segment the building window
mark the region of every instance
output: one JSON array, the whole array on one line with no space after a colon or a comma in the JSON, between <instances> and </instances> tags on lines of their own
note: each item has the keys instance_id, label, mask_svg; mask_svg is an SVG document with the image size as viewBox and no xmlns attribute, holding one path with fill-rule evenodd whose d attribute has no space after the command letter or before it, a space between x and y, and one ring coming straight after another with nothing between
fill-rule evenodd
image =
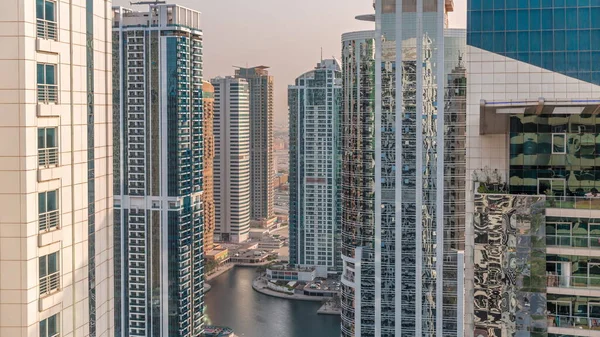
<instances>
[{"instance_id":1,"label":"building window","mask_svg":"<svg viewBox=\"0 0 600 337\"><path fill-rule=\"evenodd\" d=\"M53 128L38 128L38 162L39 166L43 167L47 167L51 165L58 165L58 156L57 133L57 128L55 127Z\"/></svg>"},{"instance_id":2,"label":"building window","mask_svg":"<svg viewBox=\"0 0 600 337\"><path fill-rule=\"evenodd\" d=\"M58 99L58 87L56 79L56 65L52 64L38 63L37 66L37 79L38 99L38 103L57 103Z\"/></svg>"},{"instance_id":3,"label":"building window","mask_svg":"<svg viewBox=\"0 0 600 337\"><path fill-rule=\"evenodd\" d=\"M44 192L38 194L39 210L39 229L41 232L48 231L53 229L58 228L60 220L58 206L58 189L57 190Z\"/></svg>"},{"instance_id":4,"label":"building window","mask_svg":"<svg viewBox=\"0 0 600 337\"><path fill-rule=\"evenodd\" d=\"M60 280L59 257L59 252L57 252L44 256L39 257L39 285L40 295L45 295L57 290L60 288Z\"/></svg>"},{"instance_id":5,"label":"building window","mask_svg":"<svg viewBox=\"0 0 600 337\"><path fill-rule=\"evenodd\" d=\"M564 133L554 133L552 136L552 153L555 154L565 154L566 152L566 134Z\"/></svg>"},{"instance_id":6,"label":"building window","mask_svg":"<svg viewBox=\"0 0 600 337\"><path fill-rule=\"evenodd\" d=\"M540 178L538 181L538 194L542 195L557 196L565 196L566 183L565 179L561 178L557 179Z\"/></svg>"},{"instance_id":7,"label":"building window","mask_svg":"<svg viewBox=\"0 0 600 337\"><path fill-rule=\"evenodd\" d=\"M59 314L55 314L41 321L40 322L40 337L58 337L59 335Z\"/></svg>"},{"instance_id":8,"label":"building window","mask_svg":"<svg viewBox=\"0 0 600 337\"><path fill-rule=\"evenodd\" d=\"M42 39L46 39L57 40L57 36L56 3L54 0L36 0L36 7L37 29L37 37Z\"/></svg>"}]
</instances>

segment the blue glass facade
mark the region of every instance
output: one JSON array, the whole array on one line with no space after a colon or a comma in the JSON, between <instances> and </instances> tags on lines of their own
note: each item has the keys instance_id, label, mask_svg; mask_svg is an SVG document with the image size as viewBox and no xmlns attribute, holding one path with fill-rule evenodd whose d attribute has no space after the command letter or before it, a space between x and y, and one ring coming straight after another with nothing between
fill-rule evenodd
<instances>
[{"instance_id":1,"label":"blue glass facade","mask_svg":"<svg viewBox=\"0 0 600 337\"><path fill-rule=\"evenodd\" d=\"M600 0L468 0L467 44L476 47L591 83L600 84L600 23Z\"/></svg>"}]
</instances>

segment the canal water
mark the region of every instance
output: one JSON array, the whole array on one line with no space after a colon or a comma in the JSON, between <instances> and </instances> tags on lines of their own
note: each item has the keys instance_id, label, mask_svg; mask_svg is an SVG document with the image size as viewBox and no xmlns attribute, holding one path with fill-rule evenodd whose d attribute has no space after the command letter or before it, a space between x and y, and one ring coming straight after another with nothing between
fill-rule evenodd
<instances>
[{"instance_id":1,"label":"canal water","mask_svg":"<svg viewBox=\"0 0 600 337\"><path fill-rule=\"evenodd\" d=\"M255 268L236 267L208 282L212 287L205 297L209 324L215 325L226 326L233 328L237 336L244 337L340 337L340 317L332 315L320 315L316 313L320 306L320 302L290 300L277 298L258 293L252 289L252 281L257 276Z\"/></svg>"}]
</instances>

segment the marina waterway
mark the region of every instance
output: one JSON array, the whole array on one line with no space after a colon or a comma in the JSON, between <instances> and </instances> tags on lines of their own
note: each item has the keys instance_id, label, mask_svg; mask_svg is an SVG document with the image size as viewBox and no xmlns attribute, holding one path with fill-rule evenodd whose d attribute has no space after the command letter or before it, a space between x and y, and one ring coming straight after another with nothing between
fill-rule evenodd
<instances>
[{"instance_id":1,"label":"marina waterway","mask_svg":"<svg viewBox=\"0 0 600 337\"><path fill-rule=\"evenodd\" d=\"M340 336L340 316L328 315L318 315L317 311L322 304L318 302L293 300L277 298L259 293L252 289L252 282L258 276L255 268L245 267L234 267L234 268L215 278L210 281L212 288L205 296L205 300L209 321L211 325L228 326L233 328L237 336L244 337L336 337Z\"/></svg>"}]
</instances>

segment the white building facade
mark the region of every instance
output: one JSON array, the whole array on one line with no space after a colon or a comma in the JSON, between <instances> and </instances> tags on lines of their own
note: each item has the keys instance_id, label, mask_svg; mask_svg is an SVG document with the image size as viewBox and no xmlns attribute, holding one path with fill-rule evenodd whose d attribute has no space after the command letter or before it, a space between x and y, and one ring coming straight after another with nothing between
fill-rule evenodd
<instances>
[{"instance_id":1,"label":"white building facade","mask_svg":"<svg viewBox=\"0 0 600 337\"><path fill-rule=\"evenodd\" d=\"M1 210L0 233L0 336L114 336L113 272L112 111L110 1L94 1L8 0L1 3L0 22L6 31L0 38L3 47L0 53L1 92L0 151Z\"/></svg>"},{"instance_id":2,"label":"white building facade","mask_svg":"<svg viewBox=\"0 0 600 337\"><path fill-rule=\"evenodd\" d=\"M214 111L214 134L215 144L214 177L215 225L215 241L244 242L249 238L250 226L250 127L249 88L246 80L227 77L210 80L215 92Z\"/></svg>"},{"instance_id":3,"label":"white building facade","mask_svg":"<svg viewBox=\"0 0 600 337\"><path fill-rule=\"evenodd\" d=\"M340 192L340 139L339 126L342 92L342 80L341 65L337 59L323 60L312 70L297 78L295 84L288 87L288 100L290 131L290 173L289 177L290 195L290 263L294 265L313 266L334 273L341 270L340 241L340 217L341 213Z\"/></svg>"}]
</instances>

